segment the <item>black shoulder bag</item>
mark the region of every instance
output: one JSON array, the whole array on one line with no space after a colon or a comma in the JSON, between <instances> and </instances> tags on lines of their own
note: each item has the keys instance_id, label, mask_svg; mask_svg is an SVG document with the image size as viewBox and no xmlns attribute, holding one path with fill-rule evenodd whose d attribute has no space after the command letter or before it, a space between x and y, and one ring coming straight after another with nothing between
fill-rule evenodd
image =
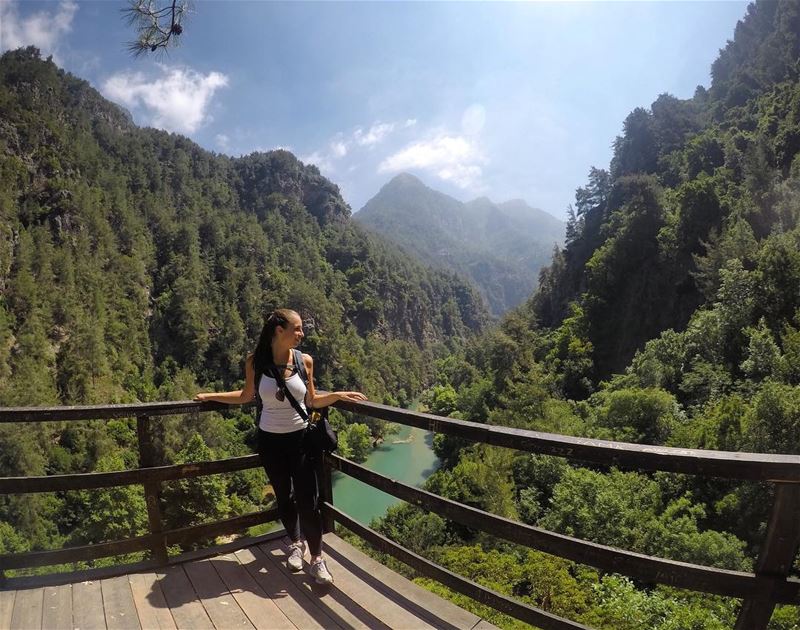
<instances>
[{"instance_id":1,"label":"black shoulder bag","mask_svg":"<svg viewBox=\"0 0 800 630\"><path fill-rule=\"evenodd\" d=\"M312 453L316 456L326 453L330 453L338 448L338 437L336 432L331 426L328 419L328 408L312 409L310 414L307 413L290 392L278 368L273 368L274 377L278 386L295 410L307 422L306 437L307 443L311 448ZM308 384L308 378L301 352L293 348L294 363L307 388Z\"/></svg>"}]
</instances>

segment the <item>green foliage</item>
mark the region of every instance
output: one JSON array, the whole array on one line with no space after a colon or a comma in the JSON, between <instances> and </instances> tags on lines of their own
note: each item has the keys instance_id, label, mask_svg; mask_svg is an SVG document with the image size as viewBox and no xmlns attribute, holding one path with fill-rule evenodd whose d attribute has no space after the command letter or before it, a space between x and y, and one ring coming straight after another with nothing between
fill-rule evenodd
<instances>
[{"instance_id":1,"label":"green foliage","mask_svg":"<svg viewBox=\"0 0 800 630\"><path fill-rule=\"evenodd\" d=\"M214 475L185 479L165 483L161 497L161 501L165 523L171 528L182 527L220 519L228 515L230 508L224 480ZM176 463L202 462L215 459L211 450L198 433L190 438L185 448L177 454Z\"/></svg>"},{"instance_id":2,"label":"green foliage","mask_svg":"<svg viewBox=\"0 0 800 630\"><path fill-rule=\"evenodd\" d=\"M518 454L513 460L513 480L517 496L516 501L517 510L520 520L531 525L535 525L552 499L552 492L568 468L566 461L560 458L538 455L528 455Z\"/></svg>"},{"instance_id":3,"label":"green foliage","mask_svg":"<svg viewBox=\"0 0 800 630\"><path fill-rule=\"evenodd\" d=\"M600 576L595 572L547 555L527 550L503 551L483 549L479 546L452 546L435 555L443 565L485 586L557 615L605 630L637 630L642 627L660 630L722 630L735 624L736 606L731 599L703 597L662 587L651 590L639 590L629 579L615 575ZM502 628L521 628L529 626L452 591L432 580L417 578L418 583ZM790 619L790 615L782 614L783 619Z\"/></svg>"},{"instance_id":4,"label":"green foliage","mask_svg":"<svg viewBox=\"0 0 800 630\"><path fill-rule=\"evenodd\" d=\"M800 10L795 3L753 3L712 68L713 84L685 101L663 94L648 109L637 108L626 118L608 171L592 167L586 185L577 189L563 250L556 250L533 298L453 358L425 402L434 412L499 425L681 447L798 453L800 364L800 94L797 80ZM517 516L526 522L602 543L659 556L748 571L764 539L771 495L769 485L660 473L655 475L574 469L562 460L519 454L486 468L483 450L437 437L434 441L444 467L428 481L429 489L485 509L499 510L495 497L509 497ZM734 601L658 587L645 589L616 575L590 577L571 567L586 610L560 609L566 616L600 628L726 628L734 626L738 604ZM504 592L526 597L519 577L521 556L513 562L497 542L448 524L452 545L425 549L457 570ZM517 623L425 581L429 586L505 628ZM786 628L797 626L796 608L778 608L769 627ZM539 561L551 579L558 570ZM482 543L480 547L457 546L458 541Z\"/></svg>"},{"instance_id":5,"label":"green foliage","mask_svg":"<svg viewBox=\"0 0 800 630\"><path fill-rule=\"evenodd\" d=\"M708 175L706 169L701 169L693 178L676 189L675 194L675 202L677 206L676 232L675 236L680 245L694 255L702 250L702 241L707 238L712 229L718 228L722 217L722 213L714 179Z\"/></svg>"},{"instance_id":6,"label":"green foliage","mask_svg":"<svg viewBox=\"0 0 800 630\"><path fill-rule=\"evenodd\" d=\"M538 523L543 527L580 538L652 555L737 570L747 570L750 564L744 554L744 543L731 535L710 530L700 531L699 524L705 516L704 508L685 497L667 502L663 500L658 483L642 475L616 471L606 474L580 469L568 469L554 487L550 508Z\"/></svg>"},{"instance_id":7,"label":"green foliage","mask_svg":"<svg viewBox=\"0 0 800 630\"><path fill-rule=\"evenodd\" d=\"M584 311L577 303L572 303L570 317L565 319L555 335L554 347L546 357L552 371L558 375L560 387L565 396L572 398L583 398L592 391L593 345L589 339L589 322Z\"/></svg>"},{"instance_id":8,"label":"green foliage","mask_svg":"<svg viewBox=\"0 0 800 630\"><path fill-rule=\"evenodd\" d=\"M596 598L591 616L599 620L598 627L619 630L636 630L640 628L652 628L658 630L723 630L734 626L737 611L732 601L721 598L701 598L678 591L660 588L650 592L638 589L629 579L613 575L603 576L593 591Z\"/></svg>"},{"instance_id":9,"label":"green foliage","mask_svg":"<svg viewBox=\"0 0 800 630\"><path fill-rule=\"evenodd\" d=\"M715 297L720 286L721 279L720 273L729 261L737 260L743 265L751 265L758 247L752 228L747 221L737 218L731 222L721 232L713 229L709 232L708 241L704 242L704 255L695 255L694 262L697 271L692 274L699 288L707 300Z\"/></svg>"},{"instance_id":10,"label":"green foliage","mask_svg":"<svg viewBox=\"0 0 800 630\"><path fill-rule=\"evenodd\" d=\"M797 79L800 10L795 3L754 2L712 68L713 84L685 101L666 94L626 117L609 169L592 168L586 185L578 189L564 249L556 251L534 297L477 340L467 338L488 321L475 294L454 276L425 269L352 223L336 186L283 150L234 160L206 153L183 137L135 128L126 114L31 49L6 53L0 60L0 180L0 405L21 405L189 398L199 383L223 389L240 387L243 359L258 334L264 310L291 305L310 323L304 348L313 355L320 388L364 389L373 400L403 405L419 396L432 413L508 426L676 446L785 453L800 453L800 90ZM764 535L770 492L761 484L571 468L564 460L511 452L436 435L434 445L443 467L427 481L429 490L506 517L634 551L737 570L750 570ZM411 507L393 508L378 525L383 531L472 579L533 604L599 628L726 628L734 625L735 602L635 584L496 541ZM0 504L0 539L10 551L58 546L68 535L89 541L129 535L142 525L141 497L122 489L119 496L8 496ZM0 427L0 475L39 474L134 466L132 425L123 422L22 431ZM198 461L241 451L253 428L246 414L163 419L153 437L161 462ZM163 498L166 521L177 527L262 505L261 473L166 484ZM342 454L360 460L387 427L377 422L347 424L335 413L332 421L342 432ZM438 586L430 586L505 628L518 623ZM779 607L770 627L797 626L796 608Z\"/></svg>"},{"instance_id":11,"label":"green foliage","mask_svg":"<svg viewBox=\"0 0 800 630\"><path fill-rule=\"evenodd\" d=\"M357 463L363 463L372 451L373 439L370 429L367 425L360 423L346 425L339 433L340 449L342 449L341 454Z\"/></svg>"},{"instance_id":12,"label":"green foliage","mask_svg":"<svg viewBox=\"0 0 800 630\"><path fill-rule=\"evenodd\" d=\"M664 390L653 388L642 389L630 388L611 391L604 391L592 397L591 402L595 409L596 425L610 429L612 440L652 444L664 444L673 431L682 421L682 415L674 397Z\"/></svg>"},{"instance_id":13,"label":"green foliage","mask_svg":"<svg viewBox=\"0 0 800 630\"><path fill-rule=\"evenodd\" d=\"M127 539L147 533L147 512L143 490L136 486L119 486L110 488L80 492L78 501L83 504L82 508L83 516L70 537L77 544L84 544ZM116 452L100 457L95 472L110 472L123 470L126 466L121 455Z\"/></svg>"},{"instance_id":14,"label":"green foliage","mask_svg":"<svg viewBox=\"0 0 800 630\"><path fill-rule=\"evenodd\" d=\"M777 606L768 625L768 630L793 630L800 627L800 609L796 606L782 605L784 606Z\"/></svg>"},{"instance_id":15,"label":"green foliage","mask_svg":"<svg viewBox=\"0 0 800 630\"><path fill-rule=\"evenodd\" d=\"M732 451L742 450L743 445L742 436L745 430L744 421L749 406L739 394L733 394L711 401L705 405L691 422L686 422L676 429L668 441L668 445L715 450Z\"/></svg>"},{"instance_id":16,"label":"green foliage","mask_svg":"<svg viewBox=\"0 0 800 630\"><path fill-rule=\"evenodd\" d=\"M433 362L485 325L489 318L477 293L454 275L428 269L351 221L350 211L334 184L284 150L233 159L209 153L184 137L135 126L126 112L101 97L89 84L59 69L34 48L5 52L0 59L0 294L0 405L11 406L130 402L189 399L201 388L224 390L241 388L245 355L253 349L266 312L281 305L299 310L308 326L303 350L314 356L317 385L322 389L362 390L379 403L408 404L434 379ZM0 475L38 475L139 466L133 425L114 421L75 424L36 432L11 424L0 431ZM112 515L112 493L94 493L3 498L0 514L30 546L59 547L63 536L90 541L105 540L139 530L138 499L123 492L117 497L126 516ZM233 409L225 414L161 418L153 424L153 442L158 465L248 453L253 445L252 421ZM177 526L257 508L262 502L263 475L238 475L165 485L165 520ZM372 439L386 432L385 422L351 424L344 436L344 450L361 462L369 453Z\"/></svg>"},{"instance_id":17,"label":"green foliage","mask_svg":"<svg viewBox=\"0 0 800 630\"><path fill-rule=\"evenodd\" d=\"M16 532L10 524L0 520L0 553L8 554L13 553L21 553L29 550L28 544L22 536Z\"/></svg>"},{"instance_id":18,"label":"green foliage","mask_svg":"<svg viewBox=\"0 0 800 630\"><path fill-rule=\"evenodd\" d=\"M637 173L653 173L656 169L659 149L652 121L652 114L643 108L636 108L625 120L623 124L623 136L617 138L614 143L614 157L612 161L611 170L612 177L616 178Z\"/></svg>"},{"instance_id":19,"label":"green foliage","mask_svg":"<svg viewBox=\"0 0 800 630\"><path fill-rule=\"evenodd\" d=\"M404 504L389 507L385 515L374 524L378 531L418 554L424 554L432 549L449 543L450 539L444 519L437 514L425 512L413 506Z\"/></svg>"},{"instance_id":20,"label":"green foliage","mask_svg":"<svg viewBox=\"0 0 800 630\"><path fill-rule=\"evenodd\" d=\"M767 453L800 453L800 387L768 382L763 387L753 401L750 411L745 420L746 432L746 447L750 450Z\"/></svg>"},{"instance_id":21,"label":"green foliage","mask_svg":"<svg viewBox=\"0 0 800 630\"><path fill-rule=\"evenodd\" d=\"M780 350L775 341L763 318L757 327L749 327L744 331L749 340L745 359L741 364L741 369L745 376L752 379L762 379L772 376L777 370L780 359Z\"/></svg>"},{"instance_id":22,"label":"green foliage","mask_svg":"<svg viewBox=\"0 0 800 630\"><path fill-rule=\"evenodd\" d=\"M516 518L516 512L512 473L513 456L508 450L484 445L477 445L461 452L458 462L452 470L441 469L433 474L426 482L425 486L428 491L503 517ZM454 528L463 538L470 538L471 534L466 529L454 524Z\"/></svg>"},{"instance_id":23,"label":"green foliage","mask_svg":"<svg viewBox=\"0 0 800 630\"><path fill-rule=\"evenodd\" d=\"M5 404L111 402L157 396L159 368L170 362L190 371L198 382L231 387L241 379L243 358L254 345L265 312L279 305L293 307L315 326L306 342L317 360L317 376L324 385L366 390L374 400L411 401L431 375L421 350L431 351L436 343L466 336L486 323L487 317L476 294L455 276L429 270L354 224L336 186L283 150L233 160L207 153L183 137L135 128L124 112L101 98L88 84L60 71L33 48L5 53L0 60L0 76L5 77L0 97L7 126L0 133L0 141L10 149L0 156L0 172L5 172L0 233L18 234L14 241L0 240L5 273L0 324L0 371L9 372L0 395ZM30 177L17 176L21 156L31 156Z\"/></svg>"}]
</instances>

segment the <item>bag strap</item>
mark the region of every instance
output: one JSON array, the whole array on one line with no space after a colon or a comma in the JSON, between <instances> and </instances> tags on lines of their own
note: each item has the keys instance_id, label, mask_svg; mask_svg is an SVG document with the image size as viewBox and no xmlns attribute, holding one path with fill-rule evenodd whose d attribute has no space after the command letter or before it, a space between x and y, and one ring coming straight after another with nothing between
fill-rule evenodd
<instances>
[{"instance_id":1,"label":"bag strap","mask_svg":"<svg viewBox=\"0 0 800 630\"><path fill-rule=\"evenodd\" d=\"M260 419L263 407L263 403L259 391L259 387L261 376L261 374L257 373L255 367L255 357L253 354L253 362L254 386L255 397L256 401L255 423L257 430L260 425Z\"/></svg>"},{"instance_id":2,"label":"bag strap","mask_svg":"<svg viewBox=\"0 0 800 630\"><path fill-rule=\"evenodd\" d=\"M303 359L302 352L296 348L292 350L294 359L294 363L306 387L308 386L308 375Z\"/></svg>"},{"instance_id":3,"label":"bag strap","mask_svg":"<svg viewBox=\"0 0 800 630\"><path fill-rule=\"evenodd\" d=\"M278 386L300 417L307 422L309 422L309 414L300 405L290 391L286 385L285 380L277 367L273 366L268 369L272 372ZM297 354L301 355L300 363L302 366L302 356L300 352L294 349L295 355L295 362L297 359ZM301 368L296 364L299 373ZM305 371L303 365L303 373Z\"/></svg>"}]
</instances>

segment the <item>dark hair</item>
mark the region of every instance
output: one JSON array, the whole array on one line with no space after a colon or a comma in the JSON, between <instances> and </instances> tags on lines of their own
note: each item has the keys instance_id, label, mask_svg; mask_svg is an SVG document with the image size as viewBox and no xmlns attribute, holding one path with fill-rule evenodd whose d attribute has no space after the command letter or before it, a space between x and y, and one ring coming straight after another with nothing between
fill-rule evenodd
<instances>
[{"instance_id":1,"label":"dark hair","mask_svg":"<svg viewBox=\"0 0 800 630\"><path fill-rule=\"evenodd\" d=\"M292 316L299 316L295 311L288 309L276 309L269 314L262 329L254 354L254 369L257 384L260 376L265 373L274 363L271 343L274 336L276 327L280 326L285 328L289 326L289 321Z\"/></svg>"}]
</instances>

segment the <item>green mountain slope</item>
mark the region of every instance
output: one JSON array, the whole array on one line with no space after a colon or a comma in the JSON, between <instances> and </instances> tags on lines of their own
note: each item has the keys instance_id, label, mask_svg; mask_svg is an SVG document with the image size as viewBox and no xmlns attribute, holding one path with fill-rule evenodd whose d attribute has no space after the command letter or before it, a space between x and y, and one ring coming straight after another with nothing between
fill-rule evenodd
<instances>
[{"instance_id":1,"label":"green mountain slope","mask_svg":"<svg viewBox=\"0 0 800 630\"><path fill-rule=\"evenodd\" d=\"M467 420L565 434L666 446L774 453L800 453L800 5L796 2L755 2L712 67L713 83L685 101L663 94L648 108L638 108L626 118L608 169L591 169L587 185L578 190L564 249L554 256L533 298L467 347L465 354L440 362L440 383L422 397L431 411ZM763 545L774 494L774 484L741 483L706 477L584 467L578 462L438 438L433 442L444 466L427 481L426 489L506 517L591 541L676 560L750 572ZM634 582L514 547L412 507L393 509L377 527L397 541L413 541L415 551L526 602L593 627L614 630L735 627L740 601ZM800 608L779 605L768 627L789 628L800 626ZM511 619L498 614L487 618L504 627L517 627ZM417 532L434 532L424 540Z\"/></svg>"},{"instance_id":2,"label":"green mountain slope","mask_svg":"<svg viewBox=\"0 0 800 630\"><path fill-rule=\"evenodd\" d=\"M539 270L551 257L554 245L563 241L564 224L546 213L528 206L519 200L496 204L485 198L463 203L430 188L410 174L401 174L392 179L353 217L356 221L387 237L432 266L452 270L474 281L493 313L501 314L525 300L535 288Z\"/></svg>"},{"instance_id":3,"label":"green mountain slope","mask_svg":"<svg viewBox=\"0 0 800 630\"><path fill-rule=\"evenodd\" d=\"M243 358L254 343L266 311L283 304L296 308L313 326L305 347L318 356L321 378L350 387L368 387L379 398L413 390L425 376L413 368L405 376L398 367L410 351L418 357L435 343L460 339L483 326L487 317L474 291L451 274L433 272L353 223L336 186L284 150L235 159L209 153L182 136L134 126L126 112L105 100L89 86L28 49L6 53L0 60L0 315L0 404L104 402L157 397L159 387L184 368L201 382L233 383L240 378ZM370 341L398 344L375 357L365 351ZM327 378L332 365L340 367Z\"/></svg>"},{"instance_id":4,"label":"green mountain slope","mask_svg":"<svg viewBox=\"0 0 800 630\"><path fill-rule=\"evenodd\" d=\"M586 314L588 340L593 344L594 377L601 379L624 368L645 342L667 329L684 330L698 307L709 308L718 298L723 267L736 258L749 270L758 265L759 251L776 232L791 233L797 226L796 193L800 168L796 158L800 146L798 69L800 34L797 3L767 2L751 5L735 36L712 66L713 81L709 90L699 87L691 100L680 100L664 93L648 109L638 108L626 118L608 171L592 170L589 181L576 197L576 216L568 228L566 248L553 262L533 303L537 315L544 326L557 327L569 313L569 303L579 304ZM785 302L787 298L767 293L763 285L758 300L763 310L773 301ZM776 334L780 334L778 319L770 318ZM790 319L793 310L787 306L781 317ZM782 288L793 296L796 288L791 284ZM758 309L753 324L767 311Z\"/></svg>"}]
</instances>

